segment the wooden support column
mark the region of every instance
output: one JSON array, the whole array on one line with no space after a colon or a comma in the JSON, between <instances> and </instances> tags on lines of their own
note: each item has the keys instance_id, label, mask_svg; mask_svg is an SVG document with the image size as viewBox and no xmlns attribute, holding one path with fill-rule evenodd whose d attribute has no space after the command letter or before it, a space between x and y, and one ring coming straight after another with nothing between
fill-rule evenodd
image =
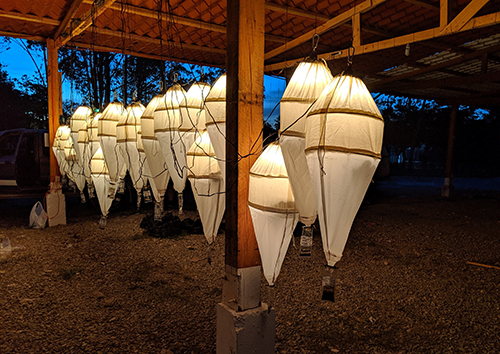
<instances>
[{"instance_id":1,"label":"wooden support column","mask_svg":"<svg viewBox=\"0 0 500 354\"><path fill-rule=\"evenodd\" d=\"M260 305L260 257L248 205L249 171L258 156L262 142L260 135L263 125L264 24L265 8L265 0L232 0L227 3L227 44L226 135L226 186L227 190L226 201L225 257L226 275L223 290L223 303L238 311L254 308Z\"/></svg>"},{"instance_id":2,"label":"wooden support column","mask_svg":"<svg viewBox=\"0 0 500 354\"><path fill-rule=\"evenodd\" d=\"M50 148L53 145L55 134L60 124L60 118L62 114L62 101L61 97L62 95L61 74L58 70L58 49L55 45L54 40L49 38L46 43L47 45L47 66L46 70L48 87L48 111L49 115L48 120L49 128ZM51 148L50 149L50 178L51 182L54 182L56 177L60 176L59 170L55 156Z\"/></svg>"},{"instance_id":3,"label":"wooden support column","mask_svg":"<svg viewBox=\"0 0 500 354\"><path fill-rule=\"evenodd\" d=\"M357 47L361 46L362 41L361 36L361 13L357 13L353 15L352 20L353 40L353 47Z\"/></svg>"},{"instance_id":4,"label":"wooden support column","mask_svg":"<svg viewBox=\"0 0 500 354\"><path fill-rule=\"evenodd\" d=\"M458 104L452 104L451 109L448 135L447 158L445 168L445 176L444 183L442 187L441 196L446 198L450 198L451 191L453 188L452 177L453 179L452 163L454 155L454 143L456 122L458 109Z\"/></svg>"}]
</instances>

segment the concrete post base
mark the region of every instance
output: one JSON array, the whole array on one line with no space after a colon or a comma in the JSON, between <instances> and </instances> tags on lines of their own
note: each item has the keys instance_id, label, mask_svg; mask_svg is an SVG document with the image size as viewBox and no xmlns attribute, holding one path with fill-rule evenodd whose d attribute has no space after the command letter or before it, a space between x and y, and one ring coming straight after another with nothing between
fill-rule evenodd
<instances>
[{"instance_id":1,"label":"concrete post base","mask_svg":"<svg viewBox=\"0 0 500 354\"><path fill-rule=\"evenodd\" d=\"M220 302L217 306L217 345L216 343L217 354L263 354L274 353L275 335L275 312L273 308L269 312L268 304L263 304L256 308L243 311L236 311Z\"/></svg>"}]
</instances>

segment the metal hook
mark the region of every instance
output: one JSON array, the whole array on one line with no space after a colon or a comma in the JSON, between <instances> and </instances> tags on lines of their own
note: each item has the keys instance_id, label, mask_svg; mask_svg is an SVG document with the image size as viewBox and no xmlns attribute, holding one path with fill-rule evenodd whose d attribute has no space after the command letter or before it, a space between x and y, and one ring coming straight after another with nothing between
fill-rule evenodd
<instances>
[{"instance_id":1,"label":"metal hook","mask_svg":"<svg viewBox=\"0 0 500 354\"><path fill-rule=\"evenodd\" d=\"M352 65L354 53L355 53L355 49L354 46L351 45L348 49L347 58L347 64L349 68Z\"/></svg>"},{"instance_id":2,"label":"metal hook","mask_svg":"<svg viewBox=\"0 0 500 354\"><path fill-rule=\"evenodd\" d=\"M176 83L177 83L178 79L178 73L176 72L174 73L173 74L173 82Z\"/></svg>"},{"instance_id":3,"label":"metal hook","mask_svg":"<svg viewBox=\"0 0 500 354\"><path fill-rule=\"evenodd\" d=\"M312 38L312 39L313 52L315 52L318 46L320 37L319 34L315 33Z\"/></svg>"},{"instance_id":4,"label":"metal hook","mask_svg":"<svg viewBox=\"0 0 500 354\"><path fill-rule=\"evenodd\" d=\"M133 101L137 101L137 90L134 90L133 95Z\"/></svg>"}]
</instances>

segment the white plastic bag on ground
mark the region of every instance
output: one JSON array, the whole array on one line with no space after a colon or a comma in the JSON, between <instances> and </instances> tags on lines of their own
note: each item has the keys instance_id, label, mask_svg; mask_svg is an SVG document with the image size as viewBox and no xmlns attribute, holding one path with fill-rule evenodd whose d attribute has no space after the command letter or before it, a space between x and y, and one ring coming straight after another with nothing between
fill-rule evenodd
<instances>
[{"instance_id":1,"label":"white plastic bag on ground","mask_svg":"<svg viewBox=\"0 0 500 354\"><path fill-rule=\"evenodd\" d=\"M46 224L47 218L47 214L44 209L40 201L38 201L33 207L30 214L29 227L34 228L44 228Z\"/></svg>"}]
</instances>

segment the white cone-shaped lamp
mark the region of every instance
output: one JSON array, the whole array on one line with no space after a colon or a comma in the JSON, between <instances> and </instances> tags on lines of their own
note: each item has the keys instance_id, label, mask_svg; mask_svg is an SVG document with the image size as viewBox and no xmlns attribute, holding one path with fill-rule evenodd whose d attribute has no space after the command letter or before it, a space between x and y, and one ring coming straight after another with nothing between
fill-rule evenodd
<instances>
[{"instance_id":1,"label":"white cone-shaped lamp","mask_svg":"<svg viewBox=\"0 0 500 354\"><path fill-rule=\"evenodd\" d=\"M66 176L69 171L69 166L66 157L65 147L67 146L70 138L71 130L68 125L62 125L57 128L54 141L53 150L55 148L54 154L55 154L59 167L60 172L62 176Z\"/></svg>"},{"instance_id":2,"label":"white cone-shaped lamp","mask_svg":"<svg viewBox=\"0 0 500 354\"><path fill-rule=\"evenodd\" d=\"M102 228L105 224L108 213L114 199L108 197L111 184L107 167L101 147L99 148L92 158L91 161L91 168L92 178L95 190L99 203L101 210L102 215L100 223Z\"/></svg>"},{"instance_id":3,"label":"white cone-shaped lamp","mask_svg":"<svg viewBox=\"0 0 500 354\"><path fill-rule=\"evenodd\" d=\"M157 203L163 203L163 200L170 176L160 145L156 137L154 129L154 113L157 107L160 103L164 95L157 95L149 102L141 117L141 136L147 163L152 177L154 181L154 185L152 187L154 197Z\"/></svg>"},{"instance_id":4,"label":"white cone-shaped lamp","mask_svg":"<svg viewBox=\"0 0 500 354\"><path fill-rule=\"evenodd\" d=\"M102 113L97 113L94 115L90 117L92 118L89 118L89 122L87 126L87 133L89 142L90 158L95 154L100 147L99 139L98 134L98 123Z\"/></svg>"},{"instance_id":5,"label":"white cone-shaped lamp","mask_svg":"<svg viewBox=\"0 0 500 354\"><path fill-rule=\"evenodd\" d=\"M142 168L139 153L137 139L138 132L141 127L141 121L140 120L145 108L140 102L133 102L127 108L125 114L121 116L116 128L117 136L117 143L124 162L129 173L133 184L138 194L138 204L142 193L142 189L145 183L145 179L142 175Z\"/></svg>"},{"instance_id":6,"label":"white cone-shaped lamp","mask_svg":"<svg viewBox=\"0 0 500 354\"><path fill-rule=\"evenodd\" d=\"M120 119L125 112L125 109L122 103L116 101L108 104L108 105L102 113L98 121L98 136L103 155L105 159L109 174L109 177L112 183L117 183L119 179L125 177L126 169L122 156L119 152L117 146L116 127Z\"/></svg>"},{"instance_id":7,"label":"white cone-shaped lamp","mask_svg":"<svg viewBox=\"0 0 500 354\"><path fill-rule=\"evenodd\" d=\"M89 107L83 106L79 106L70 118L70 122L71 136L74 143L75 141L74 148L79 161L82 161L82 152L80 151L80 147L76 142L78 142L78 133L82 126L85 124L92 113L92 111Z\"/></svg>"},{"instance_id":8,"label":"white cone-shaped lamp","mask_svg":"<svg viewBox=\"0 0 500 354\"><path fill-rule=\"evenodd\" d=\"M180 121L179 105L186 96L185 91L180 84L175 84L170 87L162 98L154 113L154 127L156 136L158 140L166 163L172 179L175 190L180 194L184 190L187 173L185 168L186 164L186 150L182 142L179 129Z\"/></svg>"},{"instance_id":9,"label":"white cone-shaped lamp","mask_svg":"<svg viewBox=\"0 0 500 354\"><path fill-rule=\"evenodd\" d=\"M340 260L354 219L381 157L384 121L369 91L361 80L350 75L336 76L324 90L308 114L306 122L306 156L316 196L323 245L328 265L332 267Z\"/></svg>"},{"instance_id":10,"label":"white cone-shaped lamp","mask_svg":"<svg viewBox=\"0 0 500 354\"><path fill-rule=\"evenodd\" d=\"M295 227L298 220L298 214L279 143L271 143L264 151L251 168L249 186L249 206L261 257L263 273L270 286L274 285L285 257Z\"/></svg>"},{"instance_id":11,"label":"white cone-shaped lamp","mask_svg":"<svg viewBox=\"0 0 500 354\"><path fill-rule=\"evenodd\" d=\"M317 211L313 188L304 151L305 145L305 127L307 111L319 96L324 88L334 78L323 61L316 61L306 61L299 64L286 88L280 103L280 144L298 210L300 214L300 221L308 227L316 220Z\"/></svg>"},{"instance_id":12,"label":"white cone-shaped lamp","mask_svg":"<svg viewBox=\"0 0 500 354\"><path fill-rule=\"evenodd\" d=\"M226 176L226 165L225 165L226 149L226 74L222 74L216 81L210 91L205 100L205 120L206 128L209 134L216 156L217 156L223 179L225 180Z\"/></svg>"},{"instance_id":13,"label":"white cone-shaped lamp","mask_svg":"<svg viewBox=\"0 0 500 354\"><path fill-rule=\"evenodd\" d=\"M191 147L195 140L205 129L205 116L204 101L212 86L206 83L198 82L193 84L187 92L184 100L180 104L180 124L179 129L182 140L187 150Z\"/></svg>"},{"instance_id":14,"label":"white cone-shaped lamp","mask_svg":"<svg viewBox=\"0 0 500 354\"><path fill-rule=\"evenodd\" d=\"M208 133L206 131L198 137L189 150L187 154L188 175L192 188L195 200L203 227L204 234L209 244L213 243L217 234L225 209L225 202L224 183L222 177Z\"/></svg>"}]
</instances>

